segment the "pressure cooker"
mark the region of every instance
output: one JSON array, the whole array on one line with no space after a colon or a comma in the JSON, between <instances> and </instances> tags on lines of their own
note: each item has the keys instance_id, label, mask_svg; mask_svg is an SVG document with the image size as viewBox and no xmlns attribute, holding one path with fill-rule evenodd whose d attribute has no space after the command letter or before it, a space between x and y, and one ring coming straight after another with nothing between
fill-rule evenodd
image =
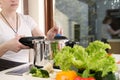
<instances>
[{"instance_id":1,"label":"pressure cooker","mask_svg":"<svg viewBox=\"0 0 120 80\"><path fill-rule=\"evenodd\" d=\"M44 66L45 62L44 61L48 60L52 60L57 52L57 51L61 50L65 45L66 47L66 42L68 46L68 41L67 37L63 36L55 36L54 39L50 40L46 39L42 36L38 36L36 37L23 37L18 41L25 45L31 47L29 48L33 48L35 53L34 58L34 65L38 67L40 67Z\"/></svg>"}]
</instances>

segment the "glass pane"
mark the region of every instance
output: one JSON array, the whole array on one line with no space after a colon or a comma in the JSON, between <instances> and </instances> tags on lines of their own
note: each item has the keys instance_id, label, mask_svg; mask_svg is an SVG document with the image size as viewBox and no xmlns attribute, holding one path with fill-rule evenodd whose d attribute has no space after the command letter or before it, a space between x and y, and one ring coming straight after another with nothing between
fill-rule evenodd
<instances>
[{"instance_id":1,"label":"glass pane","mask_svg":"<svg viewBox=\"0 0 120 80\"><path fill-rule=\"evenodd\" d=\"M99 39L97 40L101 40L101 34L102 22L105 16L112 16L112 17L114 21L112 25L110 26L114 29L120 29L120 0L55 0L55 3L54 18L58 25L59 25L63 28L64 32L64 35L68 37L71 40L76 40L75 38L80 38L78 39L77 40L82 40L81 39L86 37L87 40L88 38L88 41ZM77 31L75 30L76 24L80 25L80 27ZM109 13L115 14L114 17L112 15L108 15L108 11L112 11ZM75 35L74 34L74 33L78 35L77 36ZM119 38L118 36L117 34L117 38ZM117 11L116 13L114 12ZM118 26L115 26L116 25Z\"/></svg>"}]
</instances>

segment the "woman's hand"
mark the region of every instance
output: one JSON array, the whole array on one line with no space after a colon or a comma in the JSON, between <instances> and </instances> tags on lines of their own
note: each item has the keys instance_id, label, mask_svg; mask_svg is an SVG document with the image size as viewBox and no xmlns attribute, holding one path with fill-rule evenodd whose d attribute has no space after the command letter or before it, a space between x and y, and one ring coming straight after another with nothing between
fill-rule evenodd
<instances>
[{"instance_id":1,"label":"woman's hand","mask_svg":"<svg viewBox=\"0 0 120 80\"><path fill-rule=\"evenodd\" d=\"M56 34L61 34L62 35L63 34L63 30L59 27L55 25L55 26L50 29L47 34L47 39L53 39L54 38Z\"/></svg>"},{"instance_id":2,"label":"woman's hand","mask_svg":"<svg viewBox=\"0 0 120 80\"><path fill-rule=\"evenodd\" d=\"M24 45L19 42L19 39L23 36L16 36L16 37L6 42L5 42L4 46L5 45L7 50L9 51L18 52L22 49L28 49L29 47Z\"/></svg>"}]
</instances>

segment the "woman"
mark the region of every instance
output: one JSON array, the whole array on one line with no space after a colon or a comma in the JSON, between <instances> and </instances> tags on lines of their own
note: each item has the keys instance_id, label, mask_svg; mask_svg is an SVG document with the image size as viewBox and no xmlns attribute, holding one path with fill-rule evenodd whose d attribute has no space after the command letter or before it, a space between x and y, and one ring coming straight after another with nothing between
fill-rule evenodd
<instances>
[{"instance_id":1,"label":"woman","mask_svg":"<svg viewBox=\"0 0 120 80\"><path fill-rule=\"evenodd\" d=\"M120 29L115 31L115 30L112 29L110 25L112 22L112 18L107 16L108 17L105 17L103 21L102 32L102 41L107 42L107 39L111 39L113 37L110 35L115 35L120 34Z\"/></svg>"},{"instance_id":2,"label":"woman","mask_svg":"<svg viewBox=\"0 0 120 80\"><path fill-rule=\"evenodd\" d=\"M2 59L5 59L18 62L29 62L29 47L24 45L19 42L19 39L24 36L45 36L38 28L36 22L29 16L25 16L27 15L20 14L16 12L17 9L19 4L19 0L0 0L1 7L2 11L0 13L0 55ZM53 27L48 33L48 38L54 37L57 33L61 32L58 27Z\"/></svg>"}]
</instances>

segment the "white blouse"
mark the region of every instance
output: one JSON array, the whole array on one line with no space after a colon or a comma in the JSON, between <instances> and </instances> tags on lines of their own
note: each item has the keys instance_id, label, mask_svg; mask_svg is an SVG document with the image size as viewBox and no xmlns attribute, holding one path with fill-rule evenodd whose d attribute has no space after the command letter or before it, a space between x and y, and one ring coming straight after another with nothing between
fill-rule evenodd
<instances>
[{"instance_id":1,"label":"white blouse","mask_svg":"<svg viewBox=\"0 0 120 80\"><path fill-rule=\"evenodd\" d=\"M18 33L17 31L18 35L31 36L32 36L32 33L31 33L34 27L37 26L36 22L29 16L28 15L18 14L19 16L19 20L20 24L18 28ZM10 51L7 52L0 58L4 59L18 62L29 62L29 49L26 49L22 50L17 53ZM15 33L1 18L0 20L0 44L4 43L4 42L9 40L15 37Z\"/></svg>"},{"instance_id":2,"label":"white blouse","mask_svg":"<svg viewBox=\"0 0 120 80\"><path fill-rule=\"evenodd\" d=\"M102 29L102 38L109 39L113 38L111 37L111 33L109 31L110 27L111 29L110 25L107 24L103 24Z\"/></svg>"}]
</instances>

